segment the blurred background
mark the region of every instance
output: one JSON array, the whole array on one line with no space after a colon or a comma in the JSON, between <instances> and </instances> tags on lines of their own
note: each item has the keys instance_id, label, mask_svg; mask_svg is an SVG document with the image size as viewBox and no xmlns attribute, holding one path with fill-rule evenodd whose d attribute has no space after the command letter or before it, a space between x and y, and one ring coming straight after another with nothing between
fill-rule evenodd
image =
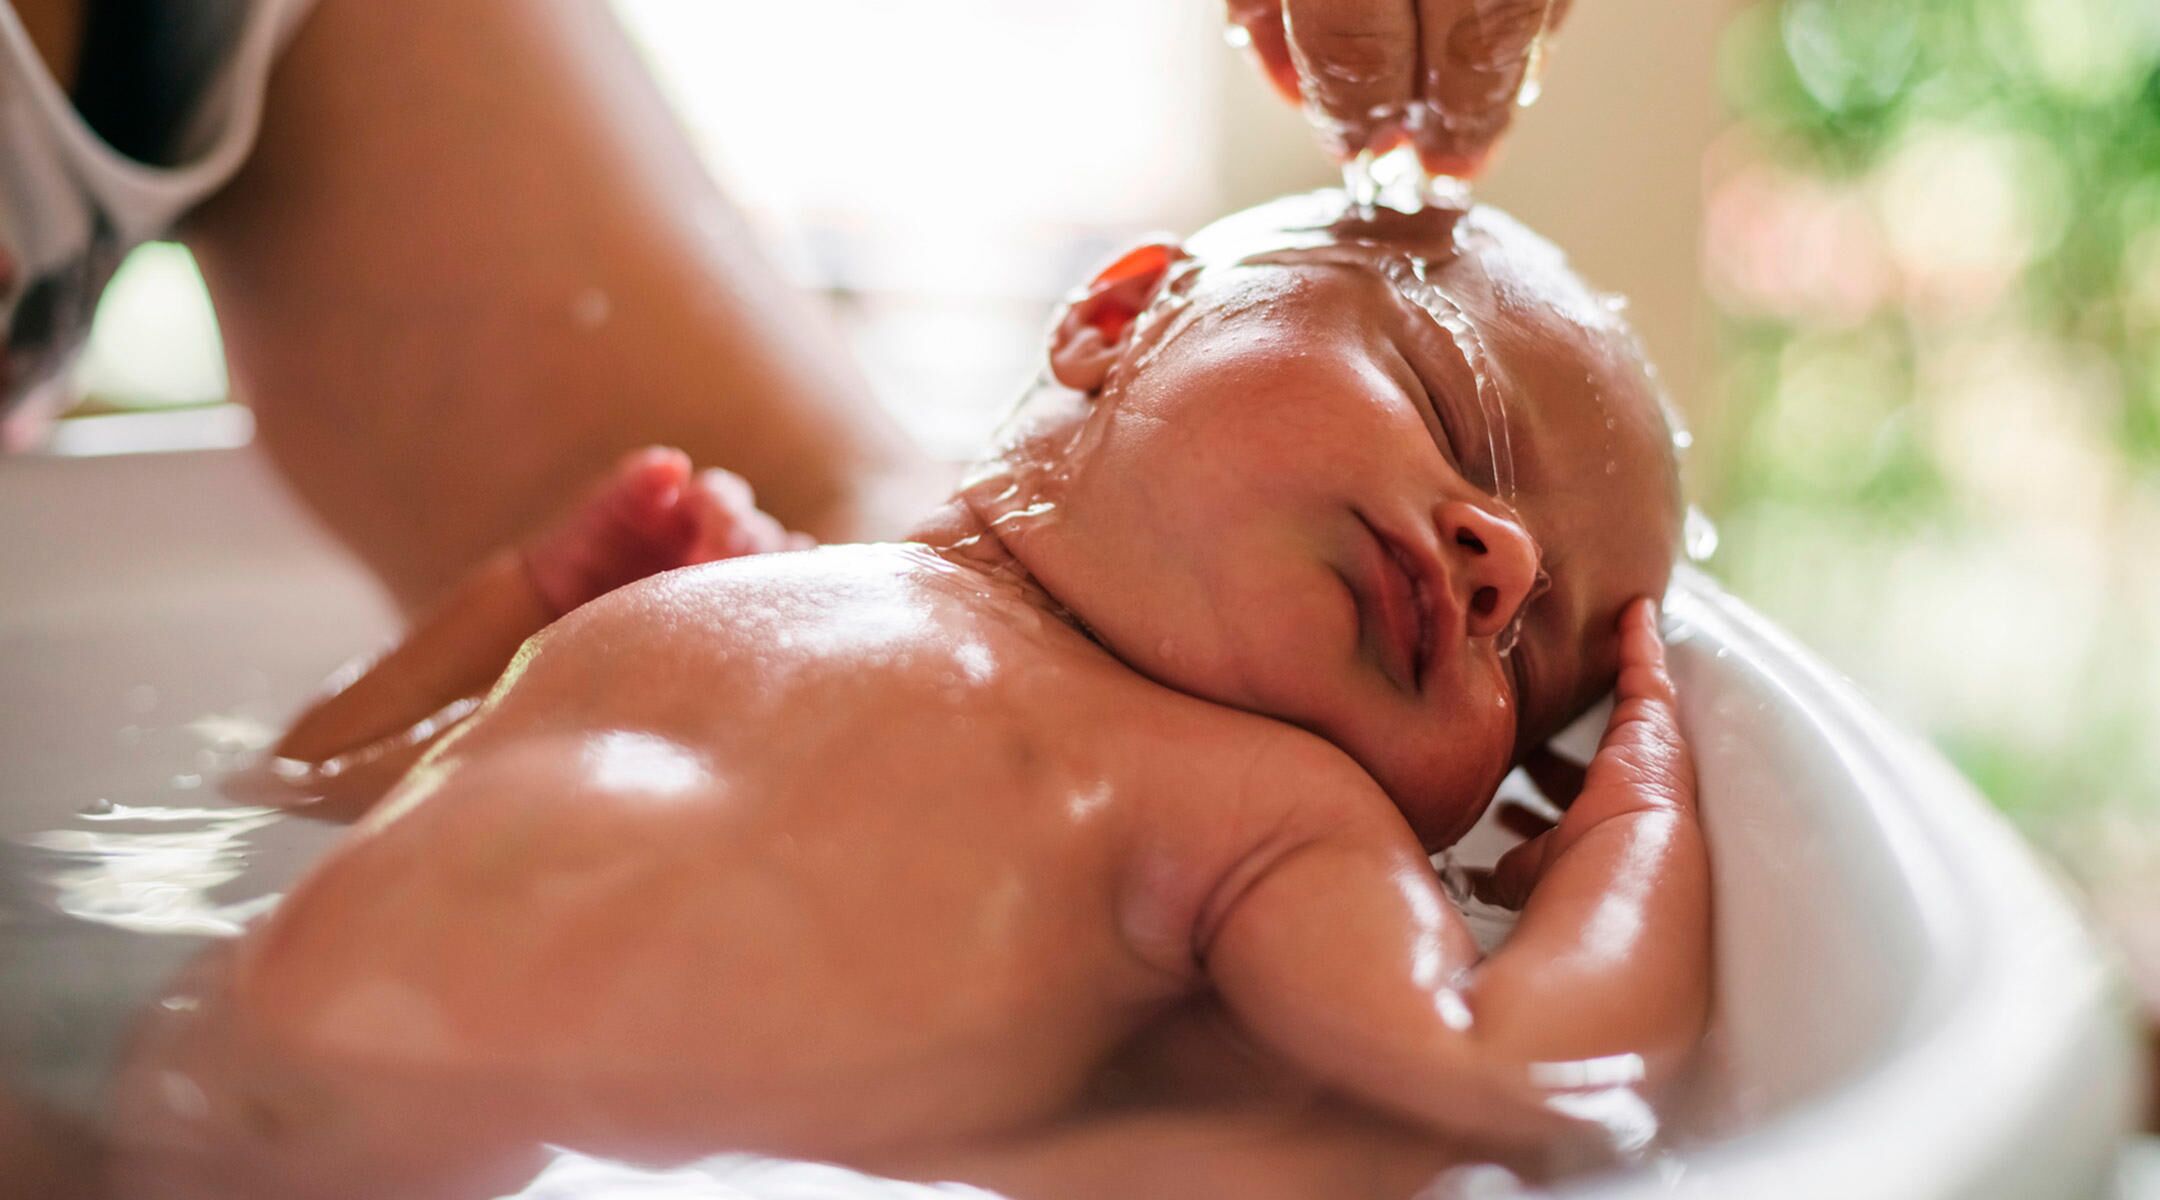
<instances>
[{"instance_id":1,"label":"blurred background","mask_svg":"<svg viewBox=\"0 0 2160 1200\"><path fill-rule=\"evenodd\" d=\"M1591 280L1632 297L1632 313L1697 433L1689 486L1723 535L1709 569L1944 749L2004 811L2083 883L2125 936L2154 938L2160 905L2160 5L2148 0L1704 0L1679 6L1581 0L1533 109L1481 191L1560 243ZM828 0L816 6L694 0L617 0L617 7L723 187L766 233L774 257L829 304L892 410L937 454L966 457L1033 370L1049 305L1117 245L1150 229L1188 230L1233 207L1334 179L1299 122L1224 45L1219 3ZM226 393L214 324L185 251L157 244L138 252L108 293L80 380L84 415L218 405ZM103 421L63 428L60 446L96 450Z\"/></svg>"}]
</instances>

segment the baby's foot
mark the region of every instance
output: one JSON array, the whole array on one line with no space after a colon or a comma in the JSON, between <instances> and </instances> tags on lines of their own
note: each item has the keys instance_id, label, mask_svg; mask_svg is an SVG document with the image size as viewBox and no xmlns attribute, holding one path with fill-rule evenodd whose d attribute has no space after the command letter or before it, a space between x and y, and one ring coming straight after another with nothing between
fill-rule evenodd
<instances>
[{"instance_id":1,"label":"baby's foot","mask_svg":"<svg viewBox=\"0 0 2160 1200\"><path fill-rule=\"evenodd\" d=\"M804 548L815 543L804 535L791 533L757 507L749 485L731 472L713 469L693 474L689 457L677 449L653 447L628 454L564 517L523 545L522 552L528 572L543 601L559 616L607 592L662 571L703 562L764 552Z\"/></svg>"},{"instance_id":2,"label":"baby's foot","mask_svg":"<svg viewBox=\"0 0 2160 1200\"><path fill-rule=\"evenodd\" d=\"M778 520L758 507L751 486L738 474L719 468L710 468L696 474L681 496L694 531L684 565L763 553L805 549L816 546L814 537L786 529Z\"/></svg>"}]
</instances>

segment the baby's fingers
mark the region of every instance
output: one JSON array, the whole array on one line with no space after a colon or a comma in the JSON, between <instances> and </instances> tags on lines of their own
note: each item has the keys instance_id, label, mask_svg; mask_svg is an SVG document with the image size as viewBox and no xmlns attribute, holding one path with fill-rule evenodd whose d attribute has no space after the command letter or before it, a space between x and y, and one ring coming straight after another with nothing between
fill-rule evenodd
<instances>
[{"instance_id":1,"label":"baby's fingers","mask_svg":"<svg viewBox=\"0 0 2160 1200\"><path fill-rule=\"evenodd\" d=\"M1474 895L1484 902L1515 910L1521 909L1534 889L1550 860L1550 851L1558 844L1550 829L1512 848L1501 857L1490 871L1472 877Z\"/></svg>"},{"instance_id":2,"label":"baby's fingers","mask_svg":"<svg viewBox=\"0 0 2160 1200\"><path fill-rule=\"evenodd\" d=\"M1641 599L1628 606L1620 621L1619 673L1615 707L1586 780L1585 792L1623 788L1638 802L1693 806L1694 768L1681 730L1675 694L1657 624L1657 610L1653 601Z\"/></svg>"},{"instance_id":3,"label":"baby's fingers","mask_svg":"<svg viewBox=\"0 0 2160 1200\"><path fill-rule=\"evenodd\" d=\"M1619 674L1615 690L1618 703L1623 706L1632 703L1653 707L1671 715L1675 707L1675 694L1666 661L1665 648L1658 626L1658 608L1653 600L1640 598L1630 604L1620 619Z\"/></svg>"}]
</instances>

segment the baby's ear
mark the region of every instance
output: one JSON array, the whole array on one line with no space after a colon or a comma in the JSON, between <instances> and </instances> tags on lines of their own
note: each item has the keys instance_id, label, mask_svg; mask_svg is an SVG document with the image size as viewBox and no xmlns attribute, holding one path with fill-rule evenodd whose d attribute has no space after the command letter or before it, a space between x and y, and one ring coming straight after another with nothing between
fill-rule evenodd
<instances>
[{"instance_id":1,"label":"baby's ear","mask_svg":"<svg viewBox=\"0 0 2160 1200\"><path fill-rule=\"evenodd\" d=\"M1111 365L1128 346L1139 314L1152 302L1174 265L1188 257L1182 248L1166 243L1148 243L1126 253L1099 274L1065 306L1053 330L1049 355L1052 373L1061 385L1092 394L1101 388Z\"/></svg>"}]
</instances>

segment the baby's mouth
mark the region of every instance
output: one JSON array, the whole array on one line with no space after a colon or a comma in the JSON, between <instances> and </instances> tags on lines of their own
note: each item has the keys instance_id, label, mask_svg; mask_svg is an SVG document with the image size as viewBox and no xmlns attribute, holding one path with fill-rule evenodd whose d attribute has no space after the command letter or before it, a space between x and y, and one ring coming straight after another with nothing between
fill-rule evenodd
<instances>
[{"instance_id":1,"label":"baby's mouth","mask_svg":"<svg viewBox=\"0 0 2160 1200\"><path fill-rule=\"evenodd\" d=\"M1420 574L1401 548L1360 516L1371 538L1366 571L1368 594L1379 629L1382 654L1387 670L1404 688L1422 690L1425 669L1431 658L1432 621L1430 600Z\"/></svg>"}]
</instances>

